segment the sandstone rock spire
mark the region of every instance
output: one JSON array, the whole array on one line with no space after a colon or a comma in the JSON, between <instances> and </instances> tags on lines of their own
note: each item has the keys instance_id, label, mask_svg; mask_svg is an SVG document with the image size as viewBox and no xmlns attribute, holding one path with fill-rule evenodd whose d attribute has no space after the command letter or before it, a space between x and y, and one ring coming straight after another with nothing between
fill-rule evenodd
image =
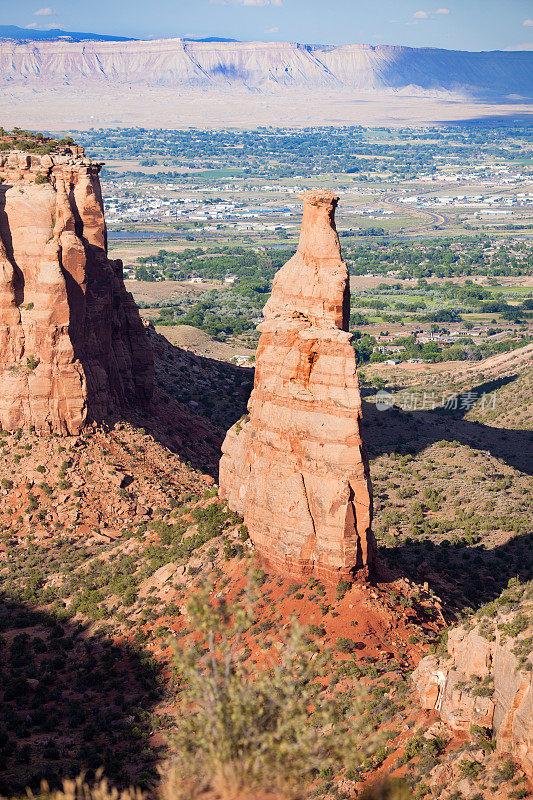
<instances>
[{"instance_id":1,"label":"sandstone rock spire","mask_svg":"<svg viewBox=\"0 0 533 800\"><path fill-rule=\"evenodd\" d=\"M121 261L108 260L106 229L98 174L102 166L85 158L80 148L73 147L60 154L37 156L14 151L0 156L0 303L0 426L7 430L34 427L37 432L77 434L90 419L103 419L123 409L127 403L148 401L152 395L153 363L151 348L135 304L123 285Z\"/></svg>"},{"instance_id":2,"label":"sandstone rock spire","mask_svg":"<svg viewBox=\"0 0 533 800\"><path fill-rule=\"evenodd\" d=\"M349 276L342 258L333 216L339 198L329 192L312 192L304 195L304 212L298 252L275 275L272 294L265 308L256 360L255 384L248 406L249 414L230 429L223 445L220 466L220 493L232 509L243 515L253 541L261 557L279 571L295 575L311 573L330 581L357 575L366 576L373 568L377 549L371 529L372 496L368 462L360 432L361 402L354 353L347 330L349 317Z\"/></svg>"}]
</instances>

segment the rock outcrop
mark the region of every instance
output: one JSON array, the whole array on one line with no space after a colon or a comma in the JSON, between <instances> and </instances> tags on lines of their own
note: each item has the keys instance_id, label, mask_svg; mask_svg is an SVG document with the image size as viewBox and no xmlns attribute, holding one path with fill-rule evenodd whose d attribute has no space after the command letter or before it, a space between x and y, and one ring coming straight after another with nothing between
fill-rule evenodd
<instances>
[{"instance_id":1,"label":"rock outcrop","mask_svg":"<svg viewBox=\"0 0 533 800\"><path fill-rule=\"evenodd\" d=\"M328 192L306 194L301 235L297 253L275 276L271 297L265 307L256 359L255 381L246 416L230 429L223 445L220 466L220 493L232 509L243 515L256 549L264 560L283 573L297 575L312 573L329 581L358 575L366 577L374 565L376 548L371 528L372 498L368 462L360 431L361 403L354 352L348 331L349 311L349 281L347 268L342 259L333 216L339 198Z\"/></svg>"},{"instance_id":2,"label":"rock outcrop","mask_svg":"<svg viewBox=\"0 0 533 800\"><path fill-rule=\"evenodd\" d=\"M90 419L104 419L134 402L146 403L152 395L153 363L151 348L135 303L124 287L121 262L107 259L107 238L99 179L101 165L84 158L83 149L71 146L54 155L30 155L15 150L0 156L0 425L5 430L34 427L37 432L77 434Z\"/></svg>"},{"instance_id":3,"label":"rock outcrop","mask_svg":"<svg viewBox=\"0 0 533 800\"><path fill-rule=\"evenodd\" d=\"M424 708L437 710L443 720L452 730L469 735L474 725L492 731L498 752L511 754L519 760L525 772L533 778L533 654L531 650L533 631L531 612L533 608L533 584L526 586L522 607L516 612L503 614L483 620L473 627L457 627L448 633L447 652L444 657L428 656L422 660L413 674L412 679Z\"/></svg>"}]
</instances>

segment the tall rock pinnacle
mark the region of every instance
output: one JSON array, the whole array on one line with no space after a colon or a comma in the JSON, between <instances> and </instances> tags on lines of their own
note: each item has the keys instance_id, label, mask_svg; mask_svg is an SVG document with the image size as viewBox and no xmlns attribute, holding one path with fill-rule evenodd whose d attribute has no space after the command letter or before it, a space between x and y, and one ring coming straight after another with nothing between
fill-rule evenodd
<instances>
[{"instance_id":1,"label":"tall rock pinnacle","mask_svg":"<svg viewBox=\"0 0 533 800\"><path fill-rule=\"evenodd\" d=\"M375 563L376 547L371 529L372 497L367 456L360 432L361 402L354 353L347 330L349 315L349 279L335 227L334 216L338 198L330 192L314 192L304 195L304 212L298 252L275 275L271 297L265 307L256 359L255 385L248 406L249 414L230 429L223 445L220 466L220 493L232 509L243 515L258 554L277 571L292 575L312 573L329 581L356 575L367 576Z\"/></svg>"},{"instance_id":2,"label":"tall rock pinnacle","mask_svg":"<svg viewBox=\"0 0 533 800\"><path fill-rule=\"evenodd\" d=\"M133 300L124 287L121 262L108 260L106 229L98 174L101 165L84 158L82 149L75 146L57 154L40 156L13 151L0 156L0 338L0 426L6 430L34 427L37 432L77 434L89 419L104 419L131 402L147 402L152 395L153 359L150 344Z\"/></svg>"}]
</instances>

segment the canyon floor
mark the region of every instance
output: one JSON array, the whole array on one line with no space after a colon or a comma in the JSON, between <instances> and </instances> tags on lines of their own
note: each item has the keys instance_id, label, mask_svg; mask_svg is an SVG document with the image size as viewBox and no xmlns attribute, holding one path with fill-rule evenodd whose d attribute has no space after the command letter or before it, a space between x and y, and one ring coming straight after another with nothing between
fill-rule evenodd
<instances>
[{"instance_id":1,"label":"canyon floor","mask_svg":"<svg viewBox=\"0 0 533 800\"><path fill-rule=\"evenodd\" d=\"M309 653L331 647L331 685L363 683L369 691L367 712L385 735L383 747L340 787L332 783L327 797L348 797L369 778L385 772L410 779L421 797L528 797L525 777L516 763L503 770L501 758L463 734L451 735L433 711L421 711L408 676L424 654L442 650L441 640L447 625L497 599L511 580L530 581L533 575L531 521L531 424L527 375L514 361L499 363L497 377L484 361L470 366L461 384L461 392L497 379L506 412L494 419L493 409L477 407L448 415L435 410L378 410L369 387L363 413L375 498L375 528L380 550L380 571L374 583L328 587L315 580L296 582L269 574L258 561L242 521L216 498L218 451L226 429L244 414L253 374L251 368L241 368L181 350L151 330L156 362L156 393L150 413L72 437L38 437L30 433L3 434L0 440L0 573L2 584L0 607L0 661L5 711L0 727L1 795L14 795L46 778L53 785L86 769L90 778L101 765L118 788L134 783L150 789L169 752L167 737L177 712L169 638L191 647L196 642L186 609L187 598L206 586L213 597L243 598L247 584L253 584L255 620L244 643L251 662L287 632L291 615L309 627ZM436 774L446 776L446 790L440 790ZM467 756L481 767L461 766Z\"/></svg>"},{"instance_id":2,"label":"canyon floor","mask_svg":"<svg viewBox=\"0 0 533 800\"><path fill-rule=\"evenodd\" d=\"M334 94L317 92L289 91L280 94L204 92L190 93L161 88L100 88L93 90L87 86L82 88L57 86L53 88L8 87L3 93L0 103L0 111L6 127L18 126L27 129L40 129L45 118L48 131L81 130L103 127L132 127L140 125L145 127L180 128L195 127L216 129L229 127L247 129L258 126L290 126L298 128L319 125L359 125L400 127L415 124L466 122L470 121L491 124L511 121L525 125L531 118L531 107L526 103L494 104L466 99L410 96L404 93L355 92Z\"/></svg>"}]
</instances>

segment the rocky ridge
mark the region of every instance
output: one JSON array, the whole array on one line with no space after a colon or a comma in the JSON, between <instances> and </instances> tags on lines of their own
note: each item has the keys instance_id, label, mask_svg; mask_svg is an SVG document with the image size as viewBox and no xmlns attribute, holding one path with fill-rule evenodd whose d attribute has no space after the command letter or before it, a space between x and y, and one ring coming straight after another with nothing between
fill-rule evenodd
<instances>
[{"instance_id":1,"label":"rocky ridge","mask_svg":"<svg viewBox=\"0 0 533 800\"><path fill-rule=\"evenodd\" d=\"M51 155L30 154L14 150L0 155L0 425L6 430L31 427L42 433L78 434L89 419L101 420L134 403L146 404L152 395L153 361L151 348L135 303L124 287L121 262L107 257L107 237L99 178L100 164L85 158L83 149L72 144Z\"/></svg>"},{"instance_id":2,"label":"rocky ridge","mask_svg":"<svg viewBox=\"0 0 533 800\"><path fill-rule=\"evenodd\" d=\"M453 732L493 739L498 754L510 754L519 761L527 775L533 776L533 630L531 613L533 606L533 588L531 582L524 585L511 581L507 590L495 601L479 611L470 625L466 624L448 631L447 650L443 656L427 656L419 664L411 677L425 709L435 709L446 724Z\"/></svg>"},{"instance_id":3,"label":"rocky ridge","mask_svg":"<svg viewBox=\"0 0 533 800\"><path fill-rule=\"evenodd\" d=\"M304 195L304 213L298 253L275 275L271 297L265 307L256 359L255 385L248 406L248 413L230 429L223 445L220 466L220 495L244 518L259 554L277 570L294 575L313 572L324 579L347 578L356 573L367 575L374 565L376 546L371 530L372 496L367 456L360 432L361 401L354 353L348 332L349 288L347 267L342 259L333 217L338 198L327 191Z\"/></svg>"}]
</instances>

